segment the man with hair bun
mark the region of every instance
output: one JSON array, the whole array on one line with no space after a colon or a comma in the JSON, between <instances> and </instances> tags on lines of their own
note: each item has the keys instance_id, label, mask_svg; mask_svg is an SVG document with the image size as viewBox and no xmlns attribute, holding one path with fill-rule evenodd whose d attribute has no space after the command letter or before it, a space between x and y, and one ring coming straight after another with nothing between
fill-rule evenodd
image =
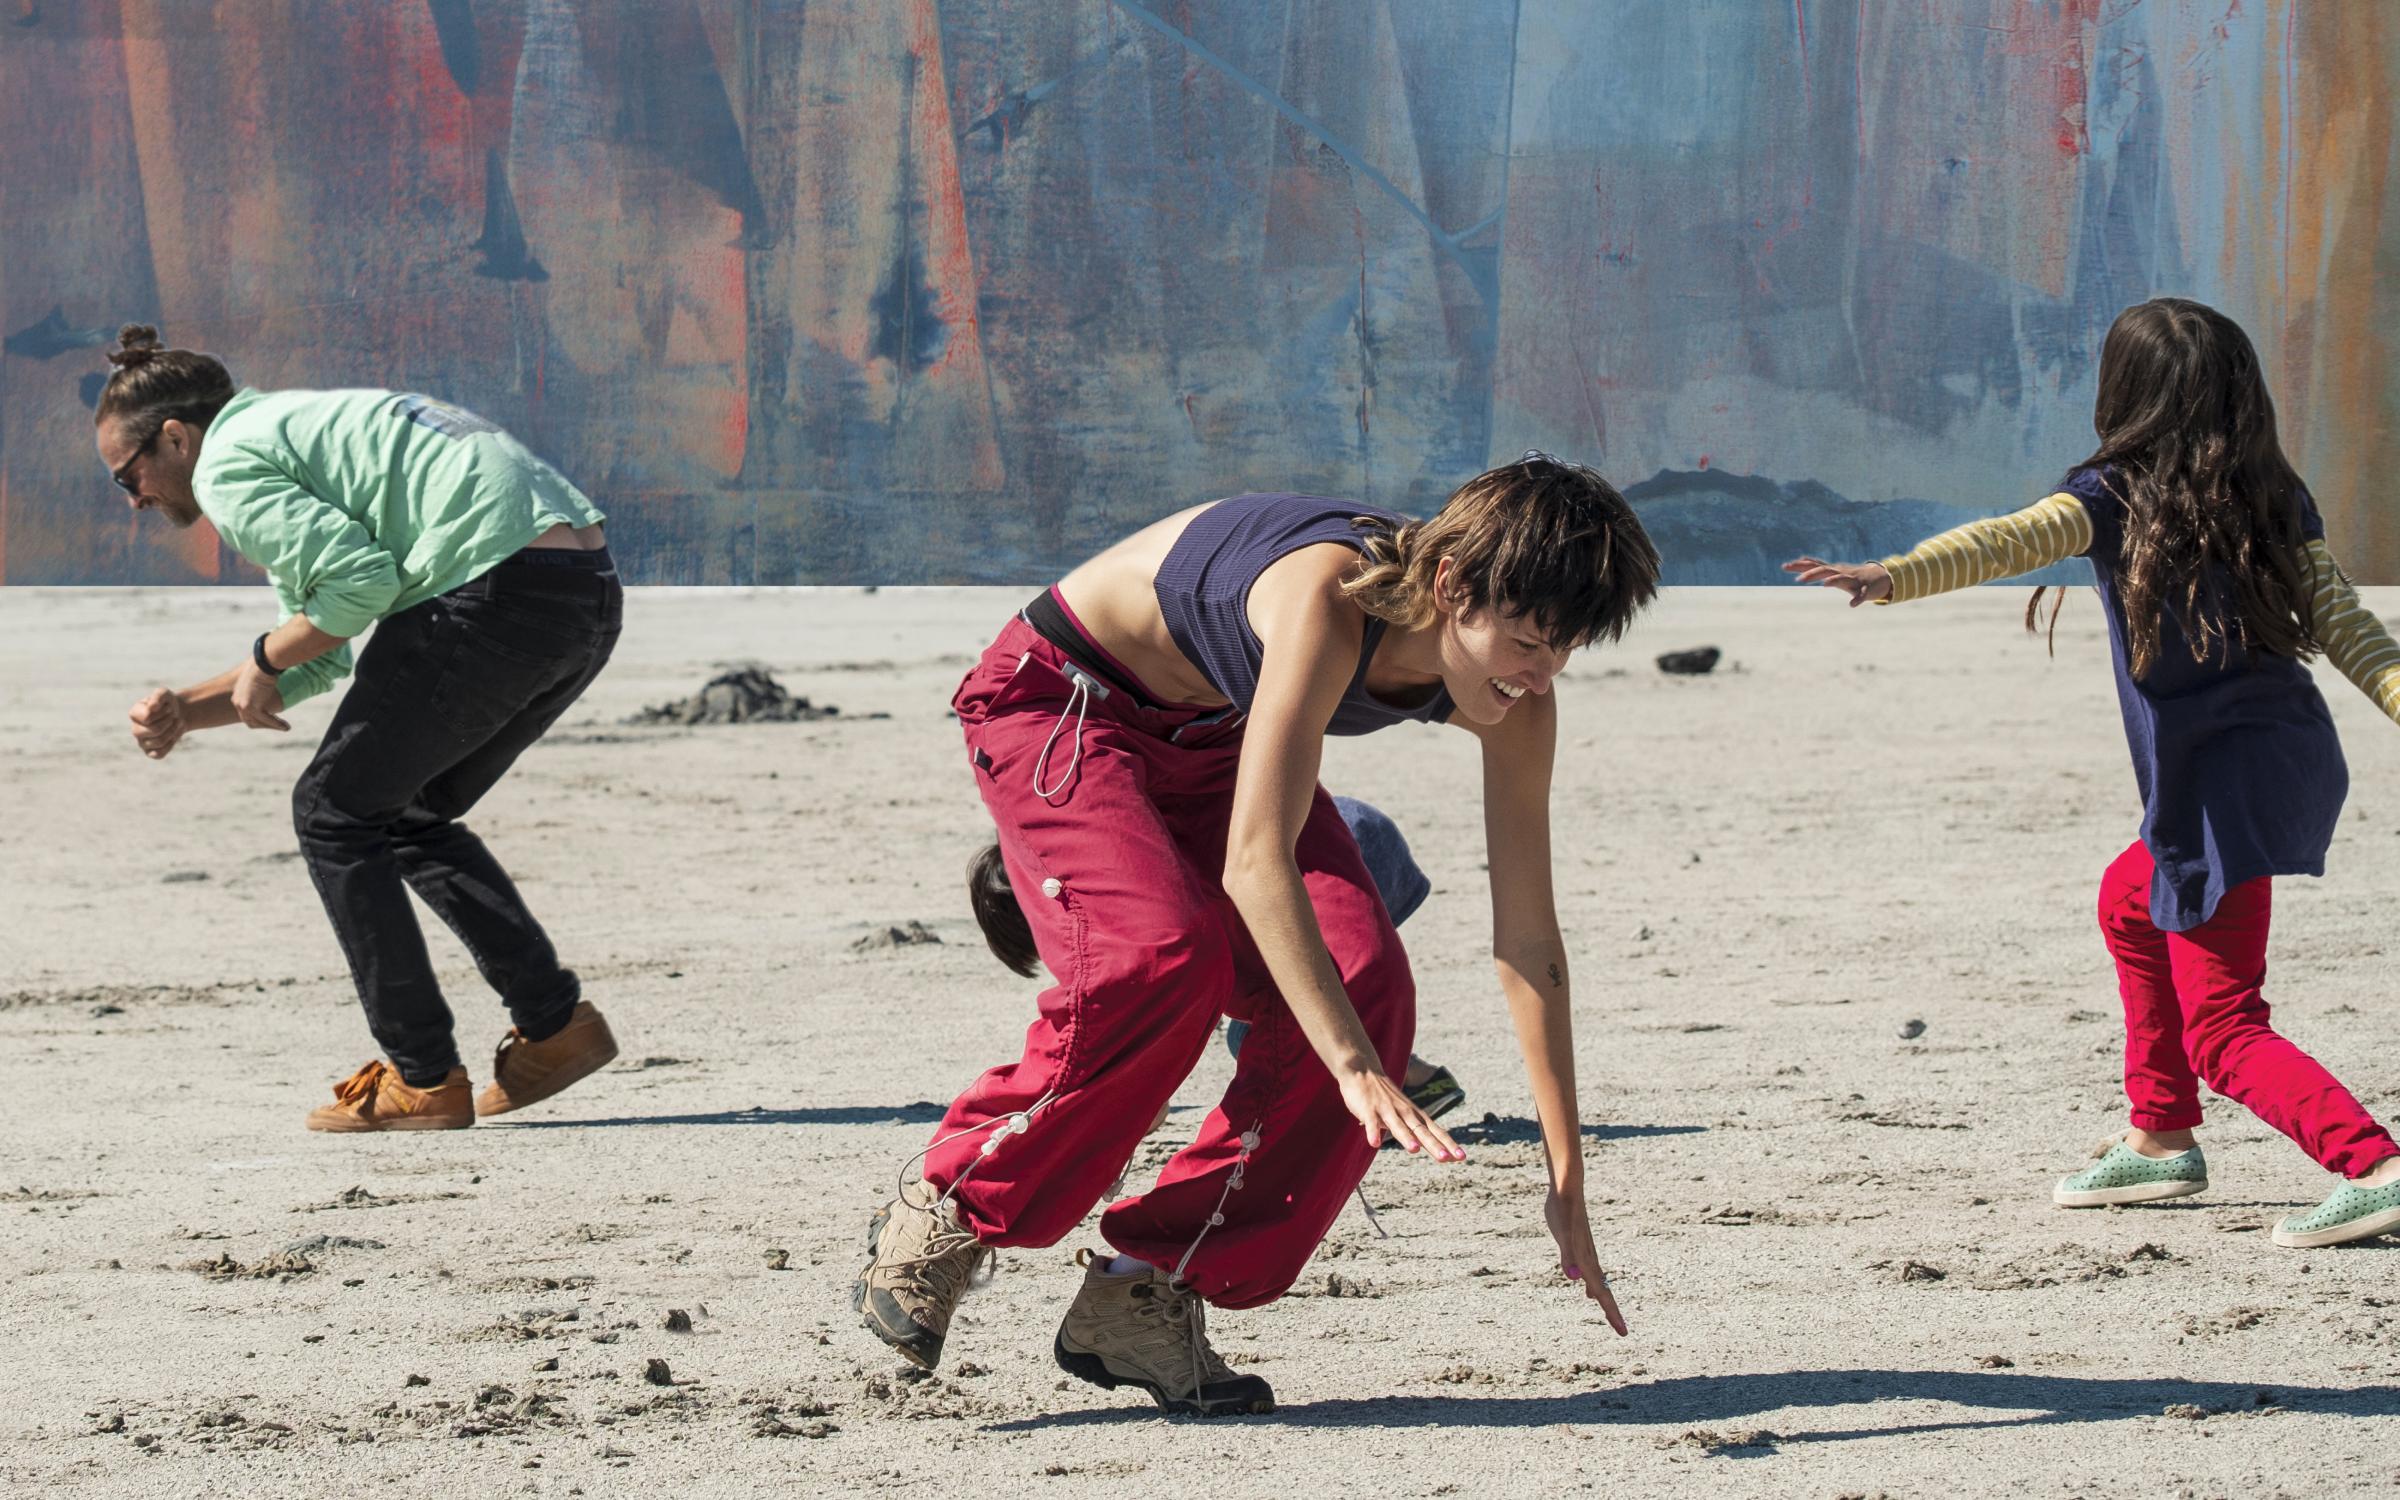
<instances>
[{"instance_id":1,"label":"man with hair bun","mask_svg":"<svg viewBox=\"0 0 2400 1500\"><path fill-rule=\"evenodd\" d=\"M133 739L150 759L165 759L189 732L234 725L286 732L284 712L351 673L350 640L377 625L321 744L295 788L293 807L301 851L343 949L374 1037L385 1053L336 1086L334 1102L308 1114L308 1129L345 1132L458 1128L550 1097L614 1058L616 1041L490 851L459 820L588 687L607 663L621 627L622 591L597 509L576 487L491 422L425 396L382 390L278 391L239 390L214 356L161 346L155 328L125 326L95 416L97 452L135 511L154 511L180 529L208 518L225 544L264 570L279 599L281 623L256 637L237 665L189 689L152 691L131 709ZM474 1098L409 895L412 888L458 936L512 1015L487 1087Z\"/></svg>"}]
</instances>

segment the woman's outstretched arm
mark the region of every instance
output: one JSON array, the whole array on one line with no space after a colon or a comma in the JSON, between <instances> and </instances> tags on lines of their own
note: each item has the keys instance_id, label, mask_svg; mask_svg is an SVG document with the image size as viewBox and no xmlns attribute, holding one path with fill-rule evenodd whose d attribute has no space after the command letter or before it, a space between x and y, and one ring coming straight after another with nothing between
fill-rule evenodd
<instances>
[{"instance_id":1,"label":"woman's outstretched arm","mask_svg":"<svg viewBox=\"0 0 2400 1500\"><path fill-rule=\"evenodd\" d=\"M1483 744L1483 798L1493 914L1493 959L1528 1073L1549 1177L1544 1219L1555 1241L1562 1274L1579 1283L1620 1335L1628 1332L1599 1262L1588 1217L1568 959L1555 908L1549 804L1557 735L1557 710L1554 692L1526 696L1498 725L1463 723Z\"/></svg>"}]
</instances>

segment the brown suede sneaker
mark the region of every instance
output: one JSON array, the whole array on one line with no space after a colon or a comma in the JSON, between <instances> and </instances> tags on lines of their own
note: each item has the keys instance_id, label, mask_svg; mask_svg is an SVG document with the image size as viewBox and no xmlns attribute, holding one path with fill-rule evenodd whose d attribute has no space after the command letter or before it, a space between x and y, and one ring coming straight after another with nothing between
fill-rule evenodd
<instances>
[{"instance_id":1,"label":"brown suede sneaker","mask_svg":"<svg viewBox=\"0 0 2400 1500\"><path fill-rule=\"evenodd\" d=\"M604 1018L591 1003L579 1000L566 1027L542 1041L529 1041L513 1027L501 1041L495 1059L493 1081L475 1098L474 1109L478 1117L503 1114L546 1099L599 1070L618 1056L618 1046Z\"/></svg>"},{"instance_id":2,"label":"brown suede sneaker","mask_svg":"<svg viewBox=\"0 0 2400 1500\"><path fill-rule=\"evenodd\" d=\"M1275 1408L1270 1384L1256 1375L1237 1375L1207 1342L1202 1299L1167 1273L1149 1266L1122 1276L1107 1273L1111 1252L1085 1250L1076 1257L1086 1268L1085 1282L1064 1317L1054 1343L1054 1359L1065 1372L1108 1389L1130 1384L1148 1391L1160 1408L1204 1415L1271 1413Z\"/></svg>"},{"instance_id":3,"label":"brown suede sneaker","mask_svg":"<svg viewBox=\"0 0 2400 1500\"><path fill-rule=\"evenodd\" d=\"M379 1059L367 1064L334 1088L336 1103L312 1110L305 1121L308 1130L330 1132L457 1129L470 1127L475 1121L465 1068L454 1067L438 1088L420 1089L407 1084L396 1069Z\"/></svg>"}]
</instances>

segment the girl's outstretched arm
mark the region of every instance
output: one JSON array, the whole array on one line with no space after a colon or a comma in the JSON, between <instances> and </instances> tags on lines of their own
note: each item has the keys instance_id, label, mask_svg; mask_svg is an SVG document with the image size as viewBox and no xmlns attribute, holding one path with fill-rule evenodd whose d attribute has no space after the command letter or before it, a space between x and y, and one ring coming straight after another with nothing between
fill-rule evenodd
<instances>
[{"instance_id":1,"label":"girl's outstretched arm","mask_svg":"<svg viewBox=\"0 0 2400 1500\"><path fill-rule=\"evenodd\" d=\"M1348 996L1326 944L1296 860L1296 844L1317 791L1325 730L1352 676L1363 643L1362 616L1338 591L1343 558L1311 560L1307 548L1272 565L1252 588L1248 613L1265 649L1236 771L1223 884L1300 1029L1335 1080L1345 1104L1374 1146L1388 1135L1405 1149L1450 1161L1464 1160L1464 1151L1389 1077Z\"/></svg>"},{"instance_id":2,"label":"girl's outstretched arm","mask_svg":"<svg viewBox=\"0 0 2400 1500\"><path fill-rule=\"evenodd\" d=\"M1905 602L2034 570L2088 552L2094 538L2090 519L2079 499L2062 491L2018 512L1972 522L1942 533L1877 564L1842 565L1806 556L1782 565L1797 581L1839 588L1850 595L1852 604Z\"/></svg>"},{"instance_id":3,"label":"girl's outstretched arm","mask_svg":"<svg viewBox=\"0 0 2400 1500\"><path fill-rule=\"evenodd\" d=\"M1582 1286L1620 1336L1628 1331L1598 1260L1586 1205L1567 955L1556 915L1552 874L1549 799L1557 735L1557 711L1554 693L1528 695L1496 726L1459 721L1483 743L1483 795L1492 901L1494 960L1528 1072L1550 1179L1544 1218L1556 1244L1562 1273Z\"/></svg>"},{"instance_id":4,"label":"girl's outstretched arm","mask_svg":"<svg viewBox=\"0 0 2400 1500\"><path fill-rule=\"evenodd\" d=\"M2306 553L2314 570L2313 611L2315 634L2325 648L2326 659L2389 717L2400 722L2400 648L2377 618L2365 608L2322 538L2310 540Z\"/></svg>"}]
</instances>

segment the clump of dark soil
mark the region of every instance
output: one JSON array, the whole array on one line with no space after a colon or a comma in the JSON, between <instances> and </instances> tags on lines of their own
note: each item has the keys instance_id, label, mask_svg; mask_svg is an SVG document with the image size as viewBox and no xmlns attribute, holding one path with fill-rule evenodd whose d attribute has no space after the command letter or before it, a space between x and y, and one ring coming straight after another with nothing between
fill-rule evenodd
<instances>
[{"instance_id":1,"label":"clump of dark soil","mask_svg":"<svg viewBox=\"0 0 2400 1500\"><path fill-rule=\"evenodd\" d=\"M626 724L700 726L766 722L806 722L843 717L839 708L831 704L819 705L787 691L764 666L751 662L722 671L687 698L645 708L624 719ZM879 714L850 717L883 718Z\"/></svg>"}]
</instances>

